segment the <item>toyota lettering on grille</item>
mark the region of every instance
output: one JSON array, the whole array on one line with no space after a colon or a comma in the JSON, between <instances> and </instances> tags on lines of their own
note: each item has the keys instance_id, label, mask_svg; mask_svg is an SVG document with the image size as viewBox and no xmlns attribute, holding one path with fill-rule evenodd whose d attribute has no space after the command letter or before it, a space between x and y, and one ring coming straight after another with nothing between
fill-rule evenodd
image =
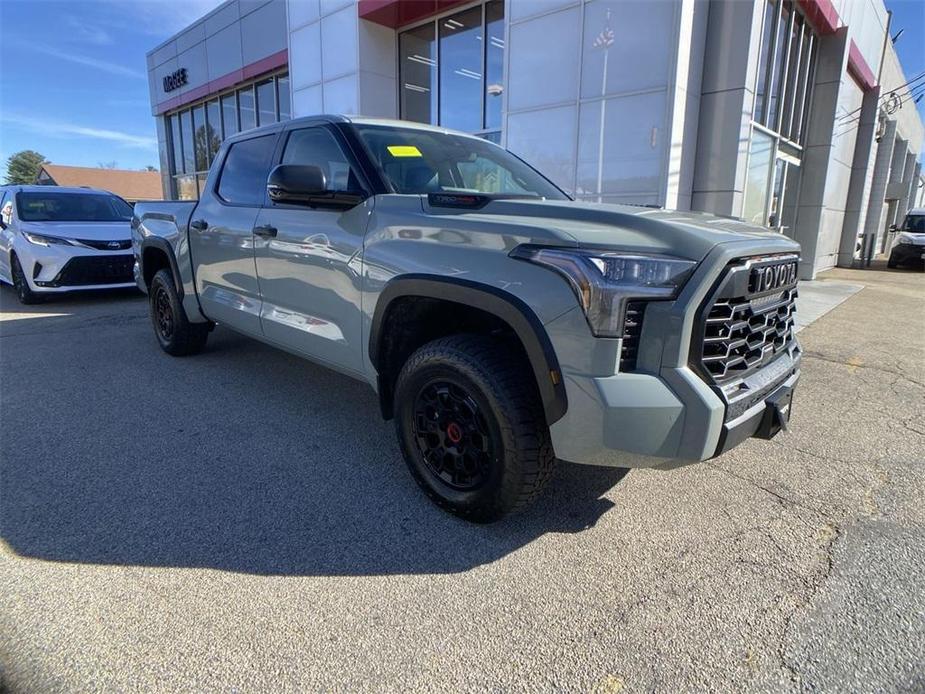
<instances>
[{"instance_id":1,"label":"toyota lettering on grille","mask_svg":"<svg viewBox=\"0 0 925 694\"><path fill-rule=\"evenodd\" d=\"M752 268L749 279L749 293L758 294L791 286L797 283L797 260L789 260L784 262Z\"/></svg>"}]
</instances>

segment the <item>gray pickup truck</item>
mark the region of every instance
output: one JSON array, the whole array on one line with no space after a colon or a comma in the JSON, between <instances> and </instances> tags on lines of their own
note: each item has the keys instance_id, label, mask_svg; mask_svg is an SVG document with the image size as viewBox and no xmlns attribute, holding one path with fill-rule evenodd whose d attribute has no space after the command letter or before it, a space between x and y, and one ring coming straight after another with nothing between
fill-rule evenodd
<instances>
[{"instance_id":1,"label":"gray pickup truck","mask_svg":"<svg viewBox=\"0 0 925 694\"><path fill-rule=\"evenodd\" d=\"M793 332L798 244L778 234L734 219L640 207L577 202L516 156L482 139L433 127L393 121L328 116L297 119L240 134L222 143L197 202L138 203L132 223L136 281L149 296L154 335L166 353L179 356L199 352L217 323L369 383L378 394L382 417L394 419L402 453L415 480L438 505L472 521L491 522L534 499L550 479L555 459L604 466L669 468L718 456L751 436L770 438L787 425L792 394L800 372L800 348Z\"/></svg>"}]
</instances>

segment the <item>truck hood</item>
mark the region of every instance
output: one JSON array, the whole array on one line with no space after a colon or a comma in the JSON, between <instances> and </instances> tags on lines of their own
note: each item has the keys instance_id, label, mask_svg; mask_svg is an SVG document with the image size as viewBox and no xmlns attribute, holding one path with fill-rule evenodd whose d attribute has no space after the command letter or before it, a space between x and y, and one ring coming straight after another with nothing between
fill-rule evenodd
<instances>
[{"instance_id":1,"label":"truck hood","mask_svg":"<svg viewBox=\"0 0 925 694\"><path fill-rule=\"evenodd\" d=\"M465 212L463 216L468 220L482 219L487 222L516 225L527 235L535 236L538 242L548 243L551 236L562 240L563 245L577 245L581 247L614 247L622 250L665 254L700 261L717 244L740 241L753 241L765 244L769 241L781 242L782 250L799 250L798 244L769 229L738 220L699 212L681 212L635 206L568 201L506 200L492 200L478 211ZM425 196L423 203L429 214L461 214L461 210L430 206Z\"/></svg>"},{"instance_id":2,"label":"truck hood","mask_svg":"<svg viewBox=\"0 0 925 694\"><path fill-rule=\"evenodd\" d=\"M98 241L119 240L129 240L131 236L130 222L126 221L112 222L60 222L44 221L40 222L19 222L20 231L60 238Z\"/></svg>"}]
</instances>

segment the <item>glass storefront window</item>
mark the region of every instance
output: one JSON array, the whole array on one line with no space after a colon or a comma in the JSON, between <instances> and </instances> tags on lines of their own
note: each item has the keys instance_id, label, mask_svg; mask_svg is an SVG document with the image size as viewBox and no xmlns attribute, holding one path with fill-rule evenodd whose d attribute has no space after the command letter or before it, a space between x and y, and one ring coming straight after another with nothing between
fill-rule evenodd
<instances>
[{"instance_id":1,"label":"glass storefront window","mask_svg":"<svg viewBox=\"0 0 925 694\"><path fill-rule=\"evenodd\" d=\"M763 112L766 93L766 80L771 47L772 32L776 16L776 3L769 0L765 6L765 11L762 38L757 76L755 110L753 116L756 121L763 122Z\"/></svg>"},{"instance_id":2,"label":"glass storefront window","mask_svg":"<svg viewBox=\"0 0 925 694\"><path fill-rule=\"evenodd\" d=\"M221 99L221 105L223 121L223 127L224 139L238 132L238 128L237 107L235 94L224 95Z\"/></svg>"},{"instance_id":3,"label":"glass storefront window","mask_svg":"<svg viewBox=\"0 0 925 694\"><path fill-rule=\"evenodd\" d=\"M399 34L400 118L433 124L484 135L501 128L503 96L505 33L503 0L491 0L486 3L455 14L447 15Z\"/></svg>"},{"instance_id":4,"label":"glass storefront window","mask_svg":"<svg viewBox=\"0 0 925 694\"><path fill-rule=\"evenodd\" d=\"M193 149L193 128L190 111L187 110L180 113L181 132L183 144L183 161L184 163L182 171L187 172L192 172L196 170L195 165L196 163Z\"/></svg>"},{"instance_id":5,"label":"glass storefront window","mask_svg":"<svg viewBox=\"0 0 925 694\"><path fill-rule=\"evenodd\" d=\"M222 140L221 114L219 102L217 99L208 102L206 106L207 132L208 156L208 161L210 166L218 150Z\"/></svg>"},{"instance_id":6,"label":"glass storefront window","mask_svg":"<svg viewBox=\"0 0 925 694\"><path fill-rule=\"evenodd\" d=\"M252 86L238 91L239 111L239 128L241 132L254 128L257 124L255 107L254 92Z\"/></svg>"},{"instance_id":7,"label":"glass storefront window","mask_svg":"<svg viewBox=\"0 0 925 694\"><path fill-rule=\"evenodd\" d=\"M268 79L257 84L256 86L258 125L266 125L277 122L276 114L275 91L274 83L273 79Z\"/></svg>"},{"instance_id":8,"label":"glass storefront window","mask_svg":"<svg viewBox=\"0 0 925 694\"><path fill-rule=\"evenodd\" d=\"M796 100L792 117L790 137L794 142L802 142L803 125L809 111L809 96L815 57L815 38L806 27L802 51L802 55L799 75L796 87Z\"/></svg>"},{"instance_id":9,"label":"glass storefront window","mask_svg":"<svg viewBox=\"0 0 925 694\"><path fill-rule=\"evenodd\" d=\"M400 112L403 119L425 123L435 124L437 99L436 82L436 69L437 63L434 25L430 23L399 35L400 65Z\"/></svg>"},{"instance_id":10,"label":"glass storefront window","mask_svg":"<svg viewBox=\"0 0 925 694\"><path fill-rule=\"evenodd\" d=\"M814 70L816 38L799 5L792 0L766 0L755 96L755 106L744 197L743 216L747 221L788 233L791 228L797 199L795 194L799 187L802 150L800 143L806 128Z\"/></svg>"},{"instance_id":11,"label":"glass storefront window","mask_svg":"<svg viewBox=\"0 0 925 694\"><path fill-rule=\"evenodd\" d=\"M768 114L766 124L774 130L777 126L777 118L780 99L783 90L782 85L786 63L785 59L787 51L790 12L785 5L781 9L776 36L776 46L774 50L774 60L769 91Z\"/></svg>"},{"instance_id":12,"label":"glass storefront window","mask_svg":"<svg viewBox=\"0 0 925 694\"><path fill-rule=\"evenodd\" d=\"M180 128L180 122L179 113L169 117L173 156L171 174L181 173L183 169L183 152Z\"/></svg>"},{"instance_id":13,"label":"glass storefront window","mask_svg":"<svg viewBox=\"0 0 925 694\"><path fill-rule=\"evenodd\" d=\"M205 120L205 110L203 106L198 106L192 110L193 117L195 162L195 167L194 171L201 171L207 169L209 164L208 157L208 148L209 144L207 124Z\"/></svg>"},{"instance_id":14,"label":"glass storefront window","mask_svg":"<svg viewBox=\"0 0 925 694\"><path fill-rule=\"evenodd\" d=\"M784 100L779 121L779 130L785 137L790 134L797 80L799 74L801 54L800 50L802 34L802 20L798 15L794 14L790 44Z\"/></svg>"},{"instance_id":15,"label":"glass storefront window","mask_svg":"<svg viewBox=\"0 0 925 694\"><path fill-rule=\"evenodd\" d=\"M482 7L476 7L461 13L439 20L440 44L439 48L440 64L439 78L440 90L439 109L441 126L470 132L482 129L481 102L482 80Z\"/></svg>"},{"instance_id":16,"label":"glass storefront window","mask_svg":"<svg viewBox=\"0 0 925 694\"><path fill-rule=\"evenodd\" d=\"M174 194L180 199L196 199L204 183L207 172L224 140L241 131L263 125L291 118L291 104L288 73L281 73L218 97L213 95L206 100L187 106L184 110L164 116L164 126L167 132L169 153L169 172L173 179ZM182 174L196 174L187 177Z\"/></svg>"},{"instance_id":17,"label":"glass storefront window","mask_svg":"<svg viewBox=\"0 0 925 694\"><path fill-rule=\"evenodd\" d=\"M746 221L754 224L767 225L767 207L774 146L774 138L758 130L753 128L749 152L749 159L744 200L743 217Z\"/></svg>"},{"instance_id":18,"label":"glass storefront window","mask_svg":"<svg viewBox=\"0 0 925 694\"><path fill-rule=\"evenodd\" d=\"M808 108L812 80L811 73L816 39L808 22L791 0L766 0L764 22L756 84L755 108L753 120L786 138L798 143Z\"/></svg>"},{"instance_id":19,"label":"glass storefront window","mask_svg":"<svg viewBox=\"0 0 925 694\"><path fill-rule=\"evenodd\" d=\"M196 200L198 197L196 176L191 174L187 175L176 176L176 181L177 199L182 200Z\"/></svg>"},{"instance_id":20,"label":"glass storefront window","mask_svg":"<svg viewBox=\"0 0 925 694\"><path fill-rule=\"evenodd\" d=\"M505 45L504 32L504 5L503 0L496 0L486 4L485 9L486 24L485 29L485 101L484 128L489 129L500 129L502 124L502 103L504 87L503 82L503 66Z\"/></svg>"},{"instance_id":21,"label":"glass storefront window","mask_svg":"<svg viewBox=\"0 0 925 694\"><path fill-rule=\"evenodd\" d=\"M286 76L280 76L277 80L277 95L279 115L279 120L283 121L291 118L291 104L289 78Z\"/></svg>"}]
</instances>

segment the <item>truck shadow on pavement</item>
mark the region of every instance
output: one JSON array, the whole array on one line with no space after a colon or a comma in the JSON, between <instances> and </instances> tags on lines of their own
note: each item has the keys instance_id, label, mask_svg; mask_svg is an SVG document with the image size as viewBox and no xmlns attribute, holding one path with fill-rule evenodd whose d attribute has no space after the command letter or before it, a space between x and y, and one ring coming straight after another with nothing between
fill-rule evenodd
<instances>
[{"instance_id":1,"label":"truck shadow on pavement","mask_svg":"<svg viewBox=\"0 0 925 694\"><path fill-rule=\"evenodd\" d=\"M0 328L0 532L12 551L23 557L70 563L206 568L269 575L368 575L460 572L499 559L547 533L578 532L593 525L614 503L602 496L622 479L627 471L561 464L545 495L533 507L488 527L469 524L435 508L416 486L402 461L391 423L381 422L376 397L368 386L220 328L214 332L203 355L176 360L159 351L151 334L144 301L94 300L28 307L30 315L12 319L11 292L3 289Z\"/></svg>"}]
</instances>

